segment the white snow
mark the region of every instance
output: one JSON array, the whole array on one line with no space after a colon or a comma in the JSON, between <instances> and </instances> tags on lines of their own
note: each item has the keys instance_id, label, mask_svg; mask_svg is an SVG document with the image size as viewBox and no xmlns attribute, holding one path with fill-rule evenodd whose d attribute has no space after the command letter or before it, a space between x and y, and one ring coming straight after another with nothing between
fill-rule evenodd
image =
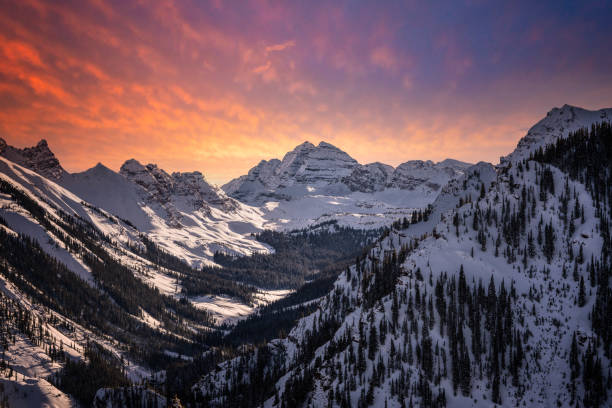
<instances>
[{"instance_id":1,"label":"white snow","mask_svg":"<svg viewBox=\"0 0 612 408\"><path fill-rule=\"evenodd\" d=\"M191 297L189 299L192 304L213 314L218 324L234 324L238 321L246 318L257 310L257 307L265 305L285 297L294 291L288 289L272 290L265 290L259 289L255 296L256 300L254 305L248 305L234 298L227 296L210 295Z\"/></svg>"}]
</instances>

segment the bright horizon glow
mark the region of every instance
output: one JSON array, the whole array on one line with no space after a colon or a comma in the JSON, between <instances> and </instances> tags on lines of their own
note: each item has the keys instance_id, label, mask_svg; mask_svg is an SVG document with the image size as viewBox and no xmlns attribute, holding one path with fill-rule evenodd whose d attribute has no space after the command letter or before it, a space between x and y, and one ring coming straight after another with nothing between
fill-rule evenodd
<instances>
[{"instance_id":1,"label":"bright horizon glow","mask_svg":"<svg viewBox=\"0 0 612 408\"><path fill-rule=\"evenodd\" d=\"M44 137L68 172L84 171L99 162L116 171L127 158L157 164L167 171L201 171L209 181L219 185L245 173L262 159L280 158L303 141L332 143L362 163L378 161L394 166L415 159L439 161L447 157L468 162L487 161L497 164L500 156L510 153L520 138L553 107L568 104L593 110L612 106L612 55L608 49L612 31L612 6L603 2L514 2L503 6L477 1L443 3L435 7L420 4L341 2L333 3L244 1L239 6L219 0L170 2L146 0L136 2L95 0L52 2L39 0L8 1L0 13L0 137L16 147L32 146Z\"/></svg>"}]
</instances>

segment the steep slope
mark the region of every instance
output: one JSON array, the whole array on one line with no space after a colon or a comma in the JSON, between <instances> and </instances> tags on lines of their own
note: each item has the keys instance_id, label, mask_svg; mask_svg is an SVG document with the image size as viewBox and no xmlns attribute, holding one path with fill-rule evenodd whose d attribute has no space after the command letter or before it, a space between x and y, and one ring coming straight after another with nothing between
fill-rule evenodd
<instances>
[{"instance_id":1,"label":"steep slope","mask_svg":"<svg viewBox=\"0 0 612 408\"><path fill-rule=\"evenodd\" d=\"M407 225L400 223L336 282L334 290L320 302L317 312L300 320L287 336L223 364L203 378L194 388L198 401L214 406L350 406L405 407L572 406L607 407L612 396L608 386L612 349L609 322L612 317L612 291L610 287L611 246L610 234L612 207L610 169L612 130L609 125L572 136L569 141L534 157L537 161L515 161L512 167L501 166L497 174L491 165L480 164L466 171L464 178L450 184L437 199L426 220Z\"/></svg>"},{"instance_id":2,"label":"steep slope","mask_svg":"<svg viewBox=\"0 0 612 408\"><path fill-rule=\"evenodd\" d=\"M448 181L461 175L470 164L448 159L439 163L415 161L405 163L396 168L380 163L362 165L338 148L328 143L322 142L316 146L306 141L287 154L282 160L262 161L245 175L231 181L222 187L228 195L249 204L261 206L268 228L289 230L331 220L337 220L343 224L365 228L378 228L389 224L398 217L409 216L417 208L424 208L434 200L441 189Z\"/></svg>"},{"instance_id":3,"label":"steep slope","mask_svg":"<svg viewBox=\"0 0 612 408\"><path fill-rule=\"evenodd\" d=\"M178 244L181 231L174 233L168 228L160 231L167 231L167 240L181 248L171 253L155 240L158 230L148 234L129 221L114 215L90 204L66 189L34 172L0 156L0 180L2 187L0 198L0 217L10 232L20 234L36 242L46 254L62 263L74 274L93 287L98 287L99 283L92 271L92 261L87 257L95 253L97 257L107 256L120 267L147 285L153 287L163 295L180 298L183 291L192 296L193 304L200 309L214 311L217 319L225 319L225 313L219 313L217 302L199 302L201 296L226 297L247 314L255 310L250 304L254 299L255 289L247 285L240 285L235 278L223 278L213 269L205 271L194 269L184 262L190 253L187 248ZM100 188L107 187L95 175L100 172L107 175L112 187L101 199L128 197L128 204L139 210L130 199L139 197L132 184L123 177L98 165L94 172L88 172L87 184ZM76 230L71 225L76 220L85 224L87 233L84 237L75 234L84 234L80 226ZM194 236L185 234L184 239L190 242ZM232 243L223 243L219 248L229 247ZM122 194L118 186L125 188ZM221 210L211 207L213 212ZM110 191L116 192L117 196L113 196ZM196 233L202 233L194 226ZM145 221L152 219L146 216Z\"/></svg>"},{"instance_id":4,"label":"steep slope","mask_svg":"<svg viewBox=\"0 0 612 408\"><path fill-rule=\"evenodd\" d=\"M257 209L240 203L228 197L220 189L210 186L199 172L169 174L153 164L143 165L133 159L125 162L118 174L101 165L81 173L67 175L59 183L76 192L85 200L130 222L162 248L197 268L205 264L212 264L212 257L217 250L235 254L246 255L256 252L270 252L270 248L252 238L250 234L261 229L264 221Z\"/></svg>"}]
</instances>

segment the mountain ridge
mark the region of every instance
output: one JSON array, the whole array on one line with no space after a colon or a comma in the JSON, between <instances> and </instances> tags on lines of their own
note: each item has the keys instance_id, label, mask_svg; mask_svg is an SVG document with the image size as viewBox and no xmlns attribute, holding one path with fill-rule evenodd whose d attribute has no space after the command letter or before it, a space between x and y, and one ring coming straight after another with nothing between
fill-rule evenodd
<instances>
[{"instance_id":1,"label":"mountain ridge","mask_svg":"<svg viewBox=\"0 0 612 408\"><path fill-rule=\"evenodd\" d=\"M308 187L345 195L354 192L371 193L389 188L412 189L418 184L425 182L432 177L443 184L439 178L452 177L457 175L471 164L452 159L438 162L415 160L402 163L396 168L386 164L377 162L365 164L360 164L348 154L332 144L322 141L316 146L306 140L284 155L283 159L262 160L246 174L230 181L221 187L227 194L241 200L252 203L264 201L270 197L289 199L312 192ZM426 166L430 172L425 179L413 177L411 181L406 180L408 176L404 170L411 167L416 168L420 164L421 169ZM323 168L320 163L330 164L331 167ZM426 175L421 171L421 177ZM295 187L302 184L302 188Z\"/></svg>"},{"instance_id":2,"label":"mountain ridge","mask_svg":"<svg viewBox=\"0 0 612 408\"><path fill-rule=\"evenodd\" d=\"M559 139L567 137L569 133L585 127L589 127L595 122L612 120L612 108L604 108L597 110L589 110L579 107L565 104L560 108L554 107L539 121L528 130L527 134L520 139L515 149L509 155L500 157L500 164L504 165L511 162L525 159L538 148L543 147L554 142Z\"/></svg>"},{"instance_id":3,"label":"mountain ridge","mask_svg":"<svg viewBox=\"0 0 612 408\"><path fill-rule=\"evenodd\" d=\"M481 162L467 169L464 175L445 186L425 215L395 223L373 247L335 280L334 288L319 302L316 311L300 319L287 334L226 361L207 372L192 388L197 401L214 406L283 407L287 406L464 407L564 406L607 407L612 396L610 381L611 332L608 323L612 317L610 213L610 160L612 129L609 124L600 124L575 132L571 137L542 151L534 144L517 150L527 158L513 160L510 167Z\"/></svg>"}]
</instances>

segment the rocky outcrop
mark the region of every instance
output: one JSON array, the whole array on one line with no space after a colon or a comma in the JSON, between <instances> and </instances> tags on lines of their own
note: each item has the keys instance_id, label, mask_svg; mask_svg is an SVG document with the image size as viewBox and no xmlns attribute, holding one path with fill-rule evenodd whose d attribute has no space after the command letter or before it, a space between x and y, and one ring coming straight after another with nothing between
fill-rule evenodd
<instances>
[{"instance_id":1,"label":"rocky outcrop","mask_svg":"<svg viewBox=\"0 0 612 408\"><path fill-rule=\"evenodd\" d=\"M351 191L357 191L369 193L383 190L390 181L394 171L394 167L381 163L377 162L369 164L356 166L352 171L350 175L342 179L342 182L347 185Z\"/></svg>"},{"instance_id":2,"label":"rocky outcrop","mask_svg":"<svg viewBox=\"0 0 612 408\"><path fill-rule=\"evenodd\" d=\"M35 146L21 149L8 145L4 140L0 138L0 155L24 167L34 171L47 178L54 180L58 180L68 173L61 166L59 161L54 154L49 148L47 141L43 139Z\"/></svg>"},{"instance_id":3,"label":"rocky outcrop","mask_svg":"<svg viewBox=\"0 0 612 408\"><path fill-rule=\"evenodd\" d=\"M221 190L208 184L201 172L176 172L169 174L154 164L143 165L133 158L121 165L120 174L132 182L141 186L146 195L145 199L150 202L156 202L165 207L171 212L176 200L180 198L192 205L194 210L209 211L209 206L214 206L228 212L234 211L237 207L237 203L229 197Z\"/></svg>"}]
</instances>

